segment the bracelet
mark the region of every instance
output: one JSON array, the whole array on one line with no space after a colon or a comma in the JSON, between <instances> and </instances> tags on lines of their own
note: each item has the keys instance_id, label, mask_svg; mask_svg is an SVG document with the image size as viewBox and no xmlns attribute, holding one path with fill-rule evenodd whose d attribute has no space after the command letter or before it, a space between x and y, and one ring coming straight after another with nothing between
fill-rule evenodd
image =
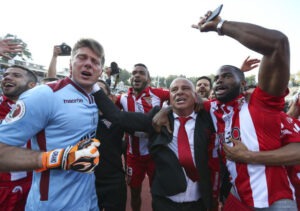
<instances>
[{"instance_id":1,"label":"bracelet","mask_svg":"<svg viewBox=\"0 0 300 211\"><path fill-rule=\"evenodd\" d=\"M225 21L226 20L221 20L217 25L217 27L216 27L218 35L223 36L224 34L222 31L222 27Z\"/></svg>"}]
</instances>

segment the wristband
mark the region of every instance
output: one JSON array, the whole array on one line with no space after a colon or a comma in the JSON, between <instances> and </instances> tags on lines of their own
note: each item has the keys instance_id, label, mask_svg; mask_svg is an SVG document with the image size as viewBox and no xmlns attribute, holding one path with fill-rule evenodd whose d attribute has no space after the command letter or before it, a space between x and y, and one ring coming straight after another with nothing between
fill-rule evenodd
<instances>
[{"instance_id":1,"label":"wristband","mask_svg":"<svg viewBox=\"0 0 300 211\"><path fill-rule=\"evenodd\" d=\"M221 20L217 25L217 27L216 27L218 35L223 36L224 34L222 31L222 27L225 21L226 20Z\"/></svg>"},{"instance_id":2,"label":"wristband","mask_svg":"<svg viewBox=\"0 0 300 211\"><path fill-rule=\"evenodd\" d=\"M42 152L41 160L42 162L42 167L38 169L34 170L37 172L41 172L44 171L48 169L60 169L62 165L62 159L64 155L65 149L57 149L50 151L46 152Z\"/></svg>"},{"instance_id":3,"label":"wristband","mask_svg":"<svg viewBox=\"0 0 300 211\"><path fill-rule=\"evenodd\" d=\"M42 163L42 167L38 169L34 170L37 172L40 172L48 170L47 169L47 153L45 152L43 152L41 156Z\"/></svg>"}]
</instances>

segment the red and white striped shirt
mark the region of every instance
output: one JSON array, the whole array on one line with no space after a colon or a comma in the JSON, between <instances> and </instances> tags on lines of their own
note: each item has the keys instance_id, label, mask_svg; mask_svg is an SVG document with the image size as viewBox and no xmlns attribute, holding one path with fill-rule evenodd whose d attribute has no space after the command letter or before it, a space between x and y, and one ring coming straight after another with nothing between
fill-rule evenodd
<instances>
[{"instance_id":1,"label":"red and white striped shirt","mask_svg":"<svg viewBox=\"0 0 300 211\"><path fill-rule=\"evenodd\" d=\"M218 142L223 156L223 159L226 164L231 176L231 181L236 192L243 203L256 208L268 207L277 200L284 199L294 199L294 190L289 180L284 166L272 166L245 164L232 162L226 159L222 150L222 143L231 137L242 141L250 151L265 151L279 148L285 144L281 139L280 135L281 129L281 124L280 113L283 109L284 103L284 96L280 97L271 96L264 92L260 88L256 88L251 97L250 101L247 103L244 97L240 96L233 101L225 104L215 100L205 102L205 107L211 114L217 133ZM227 143L229 146L233 143Z\"/></svg>"},{"instance_id":2,"label":"red and white striped shirt","mask_svg":"<svg viewBox=\"0 0 300 211\"><path fill-rule=\"evenodd\" d=\"M116 103L117 107L118 106L125 111L148 113L153 107L158 106L162 106L163 102L169 100L169 91L165 89L159 88L146 87L139 95L140 96L135 96L133 92L133 88L129 88L128 93L118 96ZM129 154L138 155L136 156L143 155L149 155L148 146L148 134L141 132L136 131L134 136L127 135L126 137L128 142L128 146L127 151Z\"/></svg>"},{"instance_id":3,"label":"red and white striped shirt","mask_svg":"<svg viewBox=\"0 0 300 211\"><path fill-rule=\"evenodd\" d=\"M18 172L0 173L0 183L3 182L15 181L21 179L28 177L31 177L32 173L30 172L22 171L18 171ZM15 103L8 98L3 95L4 96L0 96L0 121L1 121L4 119L7 114L8 114L15 104ZM28 142L27 147L30 148L30 142ZM26 147L25 145L24 147ZM1 125L1 122L0 123Z\"/></svg>"},{"instance_id":4,"label":"red and white striped shirt","mask_svg":"<svg viewBox=\"0 0 300 211\"><path fill-rule=\"evenodd\" d=\"M283 142L287 144L293 142L299 142L300 138L300 121L289 116L286 113L282 112L281 115L281 122L282 120L281 129L281 138ZM286 166L287 170L290 180L293 185L295 190L295 194L298 208L300 211L300 165L296 165L292 166Z\"/></svg>"}]
</instances>

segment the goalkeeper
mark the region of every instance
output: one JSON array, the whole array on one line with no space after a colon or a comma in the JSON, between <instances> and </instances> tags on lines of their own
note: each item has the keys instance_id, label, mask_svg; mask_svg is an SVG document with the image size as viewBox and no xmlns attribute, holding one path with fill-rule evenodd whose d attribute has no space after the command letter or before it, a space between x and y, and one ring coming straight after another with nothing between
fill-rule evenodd
<instances>
[{"instance_id":1,"label":"goalkeeper","mask_svg":"<svg viewBox=\"0 0 300 211\"><path fill-rule=\"evenodd\" d=\"M27 199L26 210L68 210L77 211L98 210L95 186L95 178L93 172L99 161L99 153L97 149L100 143L94 138L98 119L98 110L92 95L94 84L101 75L104 62L104 54L102 46L96 41L92 39L81 39L73 47L70 64L71 76L53 83L41 85L22 94L17 102L0 126L0 172L11 171L34 170L32 185ZM30 137L32 150L20 149ZM5 88L14 89L14 82L10 80Z\"/></svg>"}]
</instances>

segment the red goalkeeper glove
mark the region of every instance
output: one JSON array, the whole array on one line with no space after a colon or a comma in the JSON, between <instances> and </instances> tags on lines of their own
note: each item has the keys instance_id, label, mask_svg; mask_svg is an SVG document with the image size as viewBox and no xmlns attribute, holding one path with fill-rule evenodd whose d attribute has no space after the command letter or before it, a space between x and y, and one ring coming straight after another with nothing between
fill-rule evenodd
<instances>
[{"instance_id":1,"label":"red goalkeeper glove","mask_svg":"<svg viewBox=\"0 0 300 211\"><path fill-rule=\"evenodd\" d=\"M49 169L56 169L73 170L86 173L90 173L94 171L95 167L99 164L99 152L97 148L100 144L100 141L96 139L84 139L76 144L75 146L70 146L65 149L57 149L47 152L43 152L42 157L42 165L44 166L36 171L40 172Z\"/></svg>"}]
</instances>

